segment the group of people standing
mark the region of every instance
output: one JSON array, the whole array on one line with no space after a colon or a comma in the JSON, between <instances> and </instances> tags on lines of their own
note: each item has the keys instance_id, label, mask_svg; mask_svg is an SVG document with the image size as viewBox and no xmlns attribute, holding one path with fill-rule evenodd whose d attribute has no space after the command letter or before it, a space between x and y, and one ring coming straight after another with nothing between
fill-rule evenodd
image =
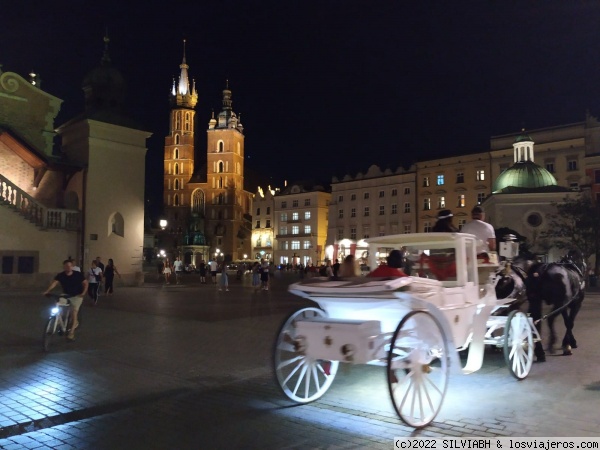
<instances>
[{"instance_id":1,"label":"group of people standing","mask_svg":"<svg viewBox=\"0 0 600 450\"><path fill-rule=\"evenodd\" d=\"M104 295L112 295L114 292L114 278L116 274L120 278L121 276L116 267L112 258L109 258L107 265L103 264L99 256L91 262L91 266L87 273L87 279L89 284L88 293L95 306L97 304L100 293L104 286Z\"/></svg>"},{"instance_id":2,"label":"group of people standing","mask_svg":"<svg viewBox=\"0 0 600 450\"><path fill-rule=\"evenodd\" d=\"M473 234L477 238L479 242L477 250L477 254L485 253L496 250L496 239L494 227L485 221L485 211L480 205L476 205L471 211L471 221L463 225L460 231L453 223L453 215L451 211L447 209L439 211L437 221L432 230L434 232L459 232Z\"/></svg>"}]
</instances>

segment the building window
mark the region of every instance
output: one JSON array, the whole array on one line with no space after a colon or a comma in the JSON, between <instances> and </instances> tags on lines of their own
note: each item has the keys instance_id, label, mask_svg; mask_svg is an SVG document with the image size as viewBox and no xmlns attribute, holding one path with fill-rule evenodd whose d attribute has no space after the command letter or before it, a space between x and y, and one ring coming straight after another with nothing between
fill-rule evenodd
<instances>
[{"instance_id":1,"label":"building window","mask_svg":"<svg viewBox=\"0 0 600 450\"><path fill-rule=\"evenodd\" d=\"M355 227L351 228L350 229L350 239L356 240L357 232Z\"/></svg>"},{"instance_id":2,"label":"building window","mask_svg":"<svg viewBox=\"0 0 600 450\"><path fill-rule=\"evenodd\" d=\"M367 217L370 215L370 211L369 207L364 207L364 216Z\"/></svg>"},{"instance_id":3,"label":"building window","mask_svg":"<svg viewBox=\"0 0 600 450\"><path fill-rule=\"evenodd\" d=\"M175 148L174 153L174 159L179 159L179 149L177 148Z\"/></svg>"},{"instance_id":4,"label":"building window","mask_svg":"<svg viewBox=\"0 0 600 450\"><path fill-rule=\"evenodd\" d=\"M397 192L398 192L396 188L393 188L391 191L391 196L397 196Z\"/></svg>"},{"instance_id":5,"label":"building window","mask_svg":"<svg viewBox=\"0 0 600 450\"><path fill-rule=\"evenodd\" d=\"M270 207L267 207L266 210L266 214L269 215L270 213Z\"/></svg>"},{"instance_id":6,"label":"building window","mask_svg":"<svg viewBox=\"0 0 600 450\"><path fill-rule=\"evenodd\" d=\"M119 236L124 237L124 217L119 213L117 212L113 214L110 220L111 228L111 232ZM176 194L175 199L177 207L179 203L178 196Z\"/></svg>"},{"instance_id":7,"label":"building window","mask_svg":"<svg viewBox=\"0 0 600 450\"><path fill-rule=\"evenodd\" d=\"M281 206L282 210L283 209L287 208L287 203L286 201L282 201Z\"/></svg>"},{"instance_id":8,"label":"building window","mask_svg":"<svg viewBox=\"0 0 600 450\"><path fill-rule=\"evenodd\" d=\"M576 171L577 169L577 160L575 159L571 159L567 161L567 170L570 171Z\"/></svg>"},{"instance_id":9,"label":"building window","mask_svg":"<svg viewBox=\"0 0 600 450\"><path fill-rule=\"evenodd\" d=\"M543 220L541 215L538 213L532 213L526 219L528 224L532 227L538 227L542 224Z\"/></svg>"},{"instance_id":10,"label":"building window","mask_svg":"<svg viewBox=\"0 0 600 450\"><path fill-rule=\"evenodd\" d=\"M299 234L299 227L298 225L294 225L293 227L292 225L292 234L296 235Z\"/></svg>"},{"instance_id":11,"label":"building window","mask_svg":"<svg viewBox=\"0 0 600 450\"><path fill-rule=\"evenodd\" d=\"M423 203L423 210L431 210L431 199L429 198L424 198Z\"/></svg>"},{"instance_id":12,"label":"building window","mask_svg":"<svg viewBox=\"0 0 600 450\"><path fill-rule=\"evenodd\" d=\"M356 194L351 194L351 200L354 201L356 200Z\"/></svg>"},{"instance_id":13,"label":"building window","mask_svg":"<svg viewBox=\"0 0 600 450\"><path fill-rule=\"evenodd\" d=\"M180 165L176 164L174 166L174 174L177 174L175 175L179 174L179 166Z\"/></svg>"},{"instance_id":14,"label":"building window","mask_svg":"<svg viewBox=\"0 0 600 450\"><path fill-rule=\"evenodd\" d=\"M268 228L272 227L271 226L271 221L270 219L266 219L266 223L265 227Z\"/></svg>"},{"instance_id":15,"label":"building window","mask_svg":"<svg viewBox=\"0 0 600 450\"><path fill-rule=\"evenodd\" d=\"M384 205L380 205L379 208L379 215L385 215L385 207Z\"/></svg>"},{"instance_id":16,"label":"building window","mask_svg":"<svg viewBox=\"0 0 600 450\"><path fill-rule=\"evenodd\" d=\"M260 208L257 208L256 216L257 214L257 216L260 215Z\"/></svg>"},{"instance_id":17,"label":"building window","mask_svg":"<svg viewBox=\"0 0 600 450\"><path fill-rule=\"evenodd\" d=\"M338 209L338 218L341 219L344 217L343 210L344 209L340 209L339 211Z\"/></svg>"},{"instance_id":18,"label":"building window","mask_svg":"<svg viewBox=\"0 0 600 450\"><path fill-rule=\"evenodd\" d=\"M305 199L304 204L304 206L310 206L311 203L310 199Z\"/></svg>"},{"instance_id":19,"label":"building window","mask_svg":"<svg viewBox=\"0 0 600 450\"><path fill-rule=\"evenodd\" d=\"M311 213L310 211L306 211L304 214L304 216L305 220L309 220L311 217Z\"/></svg>"},{"instance_id":20,"label":"building window","mask_svg":"<svg viewBox=\"0 0 600 450\"><path fill-rule=\"evenodd\" d=\"M479 181L484 181L485 179L485 171L483 170L477 170L476 173L476 180Z\"/></svg>"},{"instance_id":21,"label":"building window","mask_svg":"<svg viewBox=\"0 0 600 450\"><path fill-rule=\"evenodd\" d=\"M444 196L440 196L438 200L438 209L441 209L446 207L445 198Z\"/></svg>"},{"instance_id":22,"label":"building window","mask_svg":"<svg viewBox=\"0 0 600 450\"><path fill-rule=\"evenodd\" d=\"M437 176L437 186L444 185L444 175L442 174L438 175Z\"/></svg>"},{"instance_id":23,"label":"building window","mask_svg":"<svg viewBox=\"0 0 600 450\"><path fill-rule=\"evenodd\" d=\"M385 191L381 190L379 192L379 198L383 198L385 195Z\"/></svg>"},{"instance_id":24,"label":"building window","mask_svg":"<svg viewBox=\"0 0 600 450\"><path fill-rule=\"evenodd\" d=\"M456 183L464 183L464 173L462 172L458 172L457 175L456 179Z\"/></svg>"},{"instance_id":25,"label":"building window","mask_svg":"<svg viewBox=\"0 0 600 450\"><path fill-rule=\"evenodd\" d=\"M288 250L289 249L289 245L288 241L283 241L282 245L282 249L284 250Z\"/></svg>"},{"instance_id":26,"label":"building window","mask_svg":"<svg viewBox=\"0 0 600 450\"><path fill-rule=\"evenodd\" d=\"M337 240L342 240L344 235L344 230L341 228L337 230Z\"/></svg>"},{"instance_id":27,"label":"building window","mask_svg":"<svg viewBox=\"0 0 600 450\"><path fill-rule=\"evenodd\" d=\"M257 219L255 228L260 228L260 220L258 220Z\"/></svg>"},{"instance_id":28,"label":"building window","mask_svg":"<svg viewBox=\"0 0 600 450\"><path fill-rule=\"evenodd\" d=\"M410 213L411 211L411 209L410 202L405 202L404 207L404 213Z\"/></svg>"},{"instance_id":29,"label":"building window","mask_svg":"<svg viewBox=\"0 0 600 450\"><path fill-rule=\"evenodd\" d=\"M292 215L292 221L298 221L299 219L299 213L297 212L293 212Z\"/></svg>"},{"instance_id":30,"label":"building window","mask_svg":"<svg viewBox=\"0 0 600 450\"><path fill-rule=\"evenodd\" d=\"M280 235L285 235L283 236L287 235L287 227L285 226L280 226Z\"/></svg>"},{"instance_id":31,"label":"building window","mask_svg":"<svg viewBox=\"0 0 600 450\"><path fill-rule=\"evenodd\" d=\"M424 177L423 180L423 187L429 187L430 183L429 177Z\"/></svg>"},{"instance_id":32,"label":"building window","mask_svg":"<svg viewBox=\"0 0 600 450\"><path fill-rule=\"evenodd\" d=\"M478 193L477 196L477 204L482 204L485 199L486 196L485 193Z\"/></svg>"},{"instance_id":33,"label":"building window","mask_svg":"<svg viewBox=\"0 0 600 450\"><path fill-rule=\"evenodd\" d=\"M287 213L281 213L281 221L283 222L287 222Z\"/></svg>"},{"instance_id":34,"label":"building window","mask_svg":"<svg viewBox=\"0 0 600 450\"><path fill-rule=\"evenodd\" d=\"M385 226L380 226L379 229L379 233L378 231L379 236L385 236Z\"/></svg>"},{"instance_id":35,"label":"building window","mask_svg":"<svg viewBox=\"0 0 600 450\"><path fill-rule=\"evenodd\" d=\"M432 232L432 229L431 222L427 221L428 222L424 222L424 232L429 233L427 232Z\"/></svg>"},{"instance_id":36,"label":"building window","mask_svg":"<svg viewBox=\"0 0 600 450\"><path fill-rule=\"evenodd\" d=\"M392 204L391 207L391 214L397 214L397 204Z\"/></svg>"},{"instance_id":37,"label":"building window","mask_svg":"<svg viewBox=\"0 0 600 450\"><path fill-rule=\"evenodd\" d=\"M569 185L569 187L573 190L577 190L579 187L579 183L577 182L571 182Z\"/></svg>"},{"instance_id":38,"label":"building window","mask_svg":"<svg viewBox=\"0 0 600 450\"><path fill-rule=\"evenodd\" d=\"M458 227L459 231L463 229L462 228L465 224L466 223L466 219L459 219L458 222Z\"/></svg>"},{"instance_id":39,"label":"building window","mask_svg":"<svg viewBox=\"0 0 600 450\"><path fill-rule=\"evenodd\" d=\"M370 194L367 192L365 192L364 195L364 199L366 200L370 198Z\"/></svg>"},{"instance_id":40,"label":"building window","mask_svg":"<svg viewBox=\"0 0 600 450\"><path fill-rule=\"evenodd\" d=\"M546 170L551 173L555 173L554 162L547 162L545 165Z\"/></svg>"},{"instance_id":41,"label":"building window","mask_svg":"<svg viewBox=\"0 0 600 450\"><path fill-rule=\"evenodd\" d=\"M310 240L307 240L303 241L303 249L305 249L306 250L311 248L311 242ZM343 230L342 231L343 233Z\"/></svg>"},{"instance_id":42,"label":"building window","mask_svg":"<svg viewBox=\"0 0 600 450\"><path fill-rule=\"evenodd\" d=\"M292 206L293 208L297 208L299 203L298 200L293 200L292 202Z\"/></svg>"},{"instance_id":43,"label":"building window","mask_svg":"<svg viewBox=\"0 0 600 450\"><path fill-rule=\"evenodd\" d=\"M356 208L351 208L351 217L356 217Z\"/></svg>"},{"instance_id":44,"label":"building window","mask_svg":"<svg viewBox=\"0 0 600 450\"><path fill-rule=\"evenodd\" d=\"M343 195L339 195L338 198L338 202L343 202Z\"/></svg>"},{"instance_id":45,"label":"building window","mask_svg":"<svg viewBox=\"0 0 600 450\"><path fill-rule=\"evenodd\" d=\"M363 239L368 239L370 236L370 231L367 227L363 232Z\"/></svg>"},{"instance_id":46,"label":"building window","mask_svg":"<svg viewBox=\"0 0 600 450\"><path fill-rule=\"evenodd\" d=\"M300 248L300 241L296 241L295 240L291 241L291 249L294 250L299 250Z\"/></svg>"},{"instance_id":47,"label":"building window","mask_svg":"<svg viewBox=\"0 0 600 450\"><path fill-rule=\"evenodd\" d=\"M466 203L465 196L464 194L460 194L458 197L458 205L456 205L460 208L464 208Z\"/></svg>"},{"instance_id":48,"label":"building window","mask_svg":"<svg viewBox=\"0 0 600 450\"><path fill-rule=\"evenodd\" d=\"M307 234L311 234L311 225L305 225L304 228L304 233Z\"/></svg>"}]
</instances>

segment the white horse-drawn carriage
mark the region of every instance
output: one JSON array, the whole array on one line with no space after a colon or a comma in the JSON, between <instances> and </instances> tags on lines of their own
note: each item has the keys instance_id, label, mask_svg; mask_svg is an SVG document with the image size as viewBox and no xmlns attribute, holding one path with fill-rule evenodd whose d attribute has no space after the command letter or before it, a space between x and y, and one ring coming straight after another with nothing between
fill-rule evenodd
<instances>
[{"instance_id":1,"label":"white horse-drawn carriage","mask_svg":"<svg viewBox=\"0 0 600 450\"><path fill-rule=\"evenodd\" d=\"M291 293L313 300L319 306L299 309L284 322L276 338L274 349L274 371L279 385L287 397L298 403L307 403L320 398L332 384L340 363L355 364L373 364L386 366L388 386L393 405L403 421L414 427L424 427L436 417L444 400L451 367L462 368L462 373L469 374L481 368L486 344L502 348L510 373L518 379L526 378L532 366L534 341L539 338L531 319L518 310L502 315L499 310L507 307L514 299L496 299L493 275L499 265L477 260L476 240L473 235L458 233L420 233L368 238L371 268L376 266L375 254L400 248L412 263L412 277L380 278L363 277L340 279L315 278L290 285ZM469 349L466 364L463 368L457 351Z\"/></svg>"}]
</instances>

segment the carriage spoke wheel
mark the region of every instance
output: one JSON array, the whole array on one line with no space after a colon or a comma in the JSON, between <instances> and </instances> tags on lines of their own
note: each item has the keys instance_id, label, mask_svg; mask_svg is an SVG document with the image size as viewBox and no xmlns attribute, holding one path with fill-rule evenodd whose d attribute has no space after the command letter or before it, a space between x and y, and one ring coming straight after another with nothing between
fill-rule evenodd
<instances>
[{"instance_id":1,"label":"carriage spoke wheel","mask_svg":"<svg viewBox=\"0 0 600 450\"><path fill-rule=\"evenodd\" d=\"M387 374L390 396L395 409L404 423L416 428L421 428L431 423L438 413L442 405L447 388L449 373L449 356L445 334L440 324L432 315L425 311L411 311L400 322L390 342L387 364Z\"/></svg>"},{"instance_id":2,"label":"carriage spoke wheel","mask_svg":"<svg viewBox=\"0 0 600 450\"><path fill-rule=\"evenodd\" d=\"M318 399L327 391L336 375L339 363L335 361L318 360L305 355L301 340L297 340L296 325L298 321L319 317L325 317L326 313L321 309L310 307L298 310L289 316L284 322L280 329L275 342L273 354L273 369L278 384L285 395L292 400L298 403L307 403Z\"/></svg>"},{"instance_id":3,"label":"carriage spoke wheel","mask_svg":"<svg viewBox=\"0 0 600 450\"><path fill-rule=\"evenodd\" d=\"M512 375L517 379L521 380L527 377L532 366L534 354L533 335L530 323L527 317L523 312L517 311L513 311L508 316L506 322L504 336L504 354L507 365Z\"/></svg>"}]
</instances>

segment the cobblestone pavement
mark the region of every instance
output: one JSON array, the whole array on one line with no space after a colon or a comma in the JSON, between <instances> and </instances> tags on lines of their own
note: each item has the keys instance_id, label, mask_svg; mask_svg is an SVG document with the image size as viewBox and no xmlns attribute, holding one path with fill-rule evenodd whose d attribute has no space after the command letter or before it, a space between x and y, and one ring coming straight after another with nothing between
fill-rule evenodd
<instances>
[{"instance_id":1,"label":"cobblestone pavement","mask_svg":"<svg viewBox=\"0 0 600 450\"><path fill-rule=\"evenodd\" d=\"M41 350L42 327L51 304L37 292L0 292L0 449L94 449L313 448L391 448L394 436L600 436L600 362L596 326L600 317L600 294L588 294L574 330L580 346L571 357L549 356L547 363L535 364L528 379L519 382L510 376L501 353L491 349L486 354L483 369L469 376L453 376L443 407L434 424L422 430L413 430L398 419L389 399L383 367L342 365L333 385L322 399L307 405L292 405L280 392L270 373L271 348L278 326L290 312L308 303L286 292L288 279L278 276L271 290L254 292L247 277L241 282L231 277L230 292L219 292L214 285L200 285L192 274L179 285L164 286L149 275L147 285L137 288L118 287L114 296L100 298L97 308L86 303L82 310L82 324L73 343L57 340L47 354Z\"/></svg>"}]
</instances>

